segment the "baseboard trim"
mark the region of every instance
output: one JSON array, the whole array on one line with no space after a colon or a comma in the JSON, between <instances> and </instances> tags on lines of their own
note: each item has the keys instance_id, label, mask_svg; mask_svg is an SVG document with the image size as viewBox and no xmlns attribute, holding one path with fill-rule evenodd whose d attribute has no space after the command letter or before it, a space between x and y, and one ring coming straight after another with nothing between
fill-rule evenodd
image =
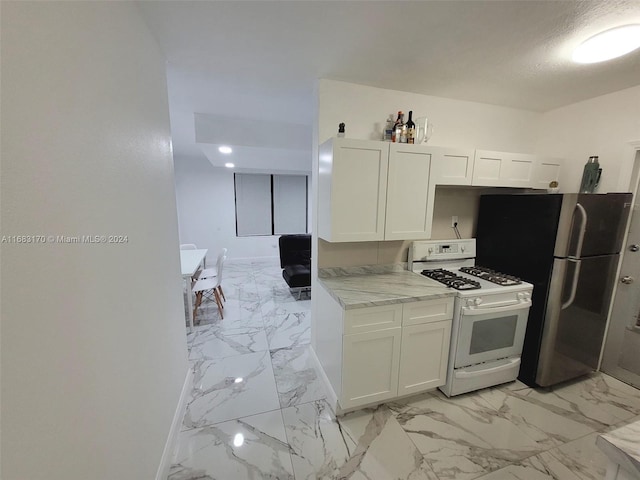
<instances>
[{"instance_id":1,"label":"baseboard trim","mask_svg":"<svg viewBox=\"0 0 640 480\"><path fill-rule=\"evenodd\" d=\"M337 396L328 378L325 373L317 356L312 346L310 344L309 349L310 355L312 359L315 364L316 370L320 377L324 385L327 396L326 400L334 414L340 411L340 409Z\"/></svg>"},{"instance_id":2,"label":"baseboard trim","mask_svg":"<svg viewBox=\"0 0 640 480\"><path fill-rule=\"evenodd\" d=\"M170 468L174 461L177 451L177 442L178 436L186 410L188 399L193 387L193 369L190 367L187 371L179 400L165 445L161 460L156 476L156 480L166 480L168 476Z\"/></svg>"}]
</instances>

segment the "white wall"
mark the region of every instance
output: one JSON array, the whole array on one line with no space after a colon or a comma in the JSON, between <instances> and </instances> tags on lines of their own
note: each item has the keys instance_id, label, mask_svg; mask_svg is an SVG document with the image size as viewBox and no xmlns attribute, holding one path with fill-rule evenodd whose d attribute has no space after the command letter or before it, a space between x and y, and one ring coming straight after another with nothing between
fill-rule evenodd
<instances>
[{"instance_id":1,"label":"white wall","mask_svg":"<svg viewBox=\"0 0 640 480\"><path fill-rule=\"evenodd\" d=\"M180 243L195 243L200 248L209 248L208 261L211 265L222 248L228 248L228 258L279 257L278 242L279 236L262 236L236 237L234 183L233 169L213 167L208 160L197 158L176 158L175 167L175 185L180 223Z\"/></svg>"},{"instance_id":2,"label":"white wall","mask_svg":"<svg viewBox=\"0 0 640 480\"><path fill-rule=\"evenodd\" d=\"M577 192L579 188L584 166L589 156L598 155L603 172L598 192L603 193L609 191L628 191L634 156L634 149L630 142L640 141L640 86L587 100L545 113L539 121L537 149L539 153L563 158L565 162L561 174L562 181L560 187L562 192Z\"/></svg>"},{"instance_id":3,"label":"white wall","mask_svg":"<svg viewBox=\"0 0 640 480\"><path fill-rule=\"evenodd\" d=\"M1 369L2 381L2 480L154 479L188 368L178 248L178 238L164 60L134 5L127 2L2 2L1 45L2 64L1 155L2 235L127 235L127 244L1 244L2 307Z\"/></svg>"},{"instance_id":4,"label":"white wall","mask_svg":"<svg viewBox=\"0 0 640 480\"><path fill-rule=\"evenodd\" d=\"M524 110L501 107L478 103L417 94L329 80L319 80L319 143L323 142L336 134L340 122L346 123L346 136L352 138L380 140L382 127L389 114L402 110L407 115L409 110L413 111L414 118L427 116L434 125L434 131L428 145L462 147L530 153L534 153L535 143L535 125L541 114Z\"/></svg>"}]
</instances>

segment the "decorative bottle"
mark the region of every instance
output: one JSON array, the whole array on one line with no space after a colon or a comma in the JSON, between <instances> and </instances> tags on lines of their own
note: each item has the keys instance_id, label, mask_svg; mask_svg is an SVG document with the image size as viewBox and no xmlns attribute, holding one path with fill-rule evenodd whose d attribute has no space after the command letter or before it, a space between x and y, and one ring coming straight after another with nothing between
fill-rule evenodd
<instances>
[{"instance_id":1,"label":"decorative bottle","mask_svg":"<svg viewBox=\"0 0 640 480\"><path fill-rule=\"evenodd\" d=\"M583 175L580 188L580 193L594 193L599 184L602 171L598 160L598 156L590 156L588 162L584 165Z\"/></svg>"},{"instance_id":2,"label":"decorative bottle","mask_svg":"<svg viewBox=\"0 0 640 480\"><path fill-rule=\"evenodd\" d=\"M391 142L392 140L393 133L394 129L394 125L393 114L390 114L388 119L386 121L383 132L383 136L382 140L384 141Z\"/></svg>"},{"instance_id":3,"label":"decorative bottle","mask_svg":"<svg viewBox=\"0 0 640 480\"><path fill-rule=\"evenodd\" d=\"M408 120L406 124L407 132L407 143L411 144L415 144L416 130L415 124L412 119L412 111L409 111L409 113Z\"/></svg>"},{"instance_id":4,"label":"decorative bottle","mask_svg":"<svg viewBox=\"0 0 640 480\"><path fill-rule=\"evenodd\" d=\"M398 116L396 122L395 121L392 137L392 142L401 142L401 138L403 127L405 126L404 121L404 115L402 111L398 111Z\"/></svg>"}]
</instances>

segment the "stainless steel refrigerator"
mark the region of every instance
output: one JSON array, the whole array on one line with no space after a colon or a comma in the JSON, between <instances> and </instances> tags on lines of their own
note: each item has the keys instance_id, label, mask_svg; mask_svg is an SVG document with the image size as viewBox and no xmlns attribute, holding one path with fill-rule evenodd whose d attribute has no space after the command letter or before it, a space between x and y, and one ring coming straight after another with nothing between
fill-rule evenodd
<instances>
[{"instance_id":1,"label":"stainless steel refrigerator","mask_svg":"<svg viewBox=\"0 0 640 480\"><path fill-rule=\"evenodd\" d=\"M529 386L549 386L592 372L598 365L621 247L632 199L631 193L613 193L609 194L515 194L481 195L477 228L477 247L476 264L517 276L534 285L531 307L525 337L519 379Z\"/></svg>"}]
</instances>

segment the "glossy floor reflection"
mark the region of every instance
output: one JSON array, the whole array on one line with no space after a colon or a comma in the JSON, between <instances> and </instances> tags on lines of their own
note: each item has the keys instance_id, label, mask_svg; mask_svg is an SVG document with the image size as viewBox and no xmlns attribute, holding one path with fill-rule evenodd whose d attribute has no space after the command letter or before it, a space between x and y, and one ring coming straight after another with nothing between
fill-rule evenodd
<instances>
[{"instance_id":1,"label":"glossy floor reflection","mask_svg":"<svg viewBox=\"0 0 640 480\"><path fill-rule=\"evenodd\" d=\"M203 479L230 480L257 479L374 479L491 480L514 479L603 480L607 461L595 444L597 434L640 419L640 391L600 373L554 388L537 391L517 382L448 399L437 391L335 418L324 399L324 390L309 354L310 332L310 300L292 295L283 280L276 258L252 261L230 261L224 266L225 318L221 320L214 302L205 303L198 311L199 326L188 336L190 360L194 369L194 384L179 439L178 453L168 479L173 480Z\"/></svg>"}]
</instances>

